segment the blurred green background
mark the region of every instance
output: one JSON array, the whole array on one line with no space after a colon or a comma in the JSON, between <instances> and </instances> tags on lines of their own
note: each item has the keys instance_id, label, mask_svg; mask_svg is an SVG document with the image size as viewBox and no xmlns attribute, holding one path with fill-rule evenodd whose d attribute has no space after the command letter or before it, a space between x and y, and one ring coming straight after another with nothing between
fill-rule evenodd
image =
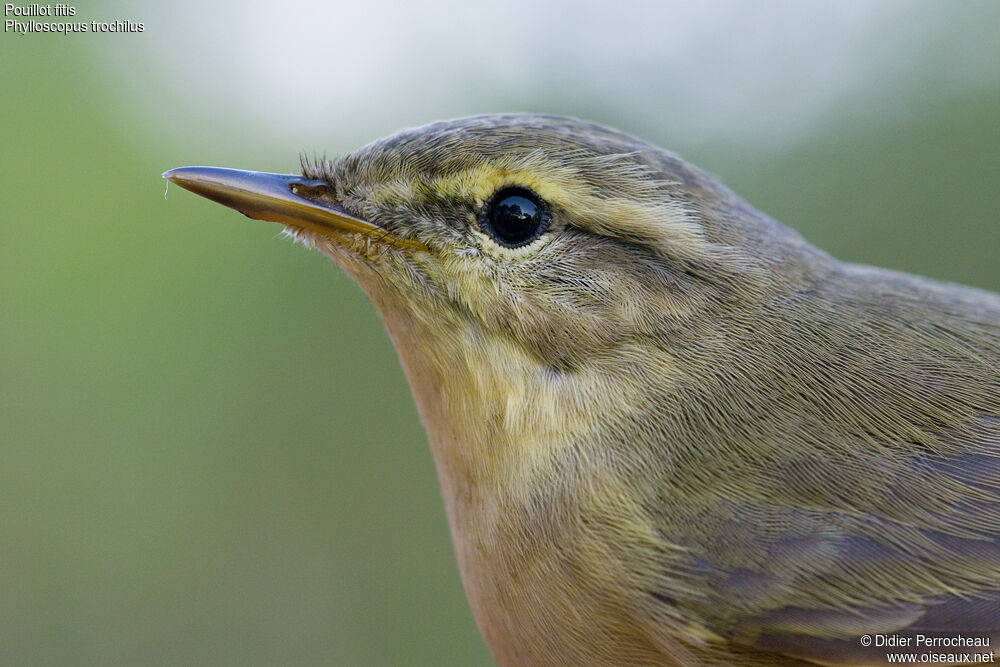
<instances>
[{"instance_id":1,"label":"blurred green background","mask_svg":"<svg viewBox=\"0 0 1000 667\"><path fill-rule=\"evenodd\" d=\"M142 20L139 34L2 35L0 184L0 665L490 665L464 600L428 448L390 342L365 297L330 261L278 237L278 231L174 188L166 194L160 171L187 163L294 172L300 152L335 155L404 126L475 112L534 109L600 120L646 137L713 171L744 197L842 259L874 263L1000 291L1000 4L992 2L741 2L535 5L523 1L479 10L463 4L321 3L77 4L77 20Z\"/></svg>"}]
</instances>

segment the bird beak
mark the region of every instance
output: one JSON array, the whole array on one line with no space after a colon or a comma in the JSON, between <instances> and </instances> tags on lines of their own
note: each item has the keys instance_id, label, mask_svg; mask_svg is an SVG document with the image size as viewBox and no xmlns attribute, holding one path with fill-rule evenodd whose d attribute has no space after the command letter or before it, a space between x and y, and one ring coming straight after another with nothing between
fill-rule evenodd
<instances>
[{"instance_id":1,"label":"bird beak","mask_svg":"<svg viewBox=\"0 0 1000 667\"><path fill-rule=\"evenodd\" d=\"M426 247L417 241L395 237L376 225L351 215L335 201L332 187L324 180L311 180L298 176L212 167L193 166L176 168L162 173L163 177L190 191L236 210L252 219L276 222L292 227L312 231L339 241L352 234L364 234L387 244L402 247L422 249Z\"/></svg>"}]
</instances>

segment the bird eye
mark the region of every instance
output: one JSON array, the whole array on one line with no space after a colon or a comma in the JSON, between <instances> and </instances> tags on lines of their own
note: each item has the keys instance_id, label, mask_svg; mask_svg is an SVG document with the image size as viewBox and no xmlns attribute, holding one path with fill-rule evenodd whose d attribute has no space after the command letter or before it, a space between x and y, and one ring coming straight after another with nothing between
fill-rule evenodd
<instances>
[{"instance_id":1,"label":"bird eye","mask_svg":"<svg viewBox=\"0 0 1000 667\"><path fill-rule=\"evenodd\" d=\"M549 205L531 190L520 186L507 186L496 191L484 207L480 222L482 227L500 244L507 247L517 247L525 245L539 237L546 229L550 220Z\"/></svg>"}]
</instances>

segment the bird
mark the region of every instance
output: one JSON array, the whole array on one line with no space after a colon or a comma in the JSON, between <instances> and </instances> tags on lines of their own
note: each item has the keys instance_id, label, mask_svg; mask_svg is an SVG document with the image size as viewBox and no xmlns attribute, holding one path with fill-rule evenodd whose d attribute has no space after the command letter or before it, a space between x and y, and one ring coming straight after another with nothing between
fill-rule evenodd
<instances>
[{"instance_id":1,"label":"bird","mask_svg":"<svg viewBox=\"0 0 1000 667\"><path fill-rule=\"evenodd\" d=\"M373 302L395 346L430 443L464 589L479 630L499 666L604 665L723 666L884 665L893 651L917 652L896 662L962 664L1000 642L1000 294L837 260L740 198L709 173L640 138L599 124L557 115L514 113L465 117L406 129L335 159L302 159L300 176L210 167L180 167L162 174L175 184L257 219L281 223L288 235L327 255L350 275Z\"/></svg>"}]
</instances>

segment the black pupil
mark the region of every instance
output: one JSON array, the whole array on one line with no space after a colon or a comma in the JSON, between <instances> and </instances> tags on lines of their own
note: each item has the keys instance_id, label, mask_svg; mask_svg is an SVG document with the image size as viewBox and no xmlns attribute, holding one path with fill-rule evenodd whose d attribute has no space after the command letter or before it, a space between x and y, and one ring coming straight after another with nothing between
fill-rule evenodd
<instances>
[{"instance_id":1,"label":"black pupil","mask_svg":"<svg viewBox=\"0 0 1000 667\"><path fill-rule=\"evenodd\" d=\"M495 197L489 211L487 222L488 229L498 241L509 246L522 245L537 237L546 221L546 212L542 210L543 205L532 192L519 190L501 191Z\"/></svg>"}]
</instances>

